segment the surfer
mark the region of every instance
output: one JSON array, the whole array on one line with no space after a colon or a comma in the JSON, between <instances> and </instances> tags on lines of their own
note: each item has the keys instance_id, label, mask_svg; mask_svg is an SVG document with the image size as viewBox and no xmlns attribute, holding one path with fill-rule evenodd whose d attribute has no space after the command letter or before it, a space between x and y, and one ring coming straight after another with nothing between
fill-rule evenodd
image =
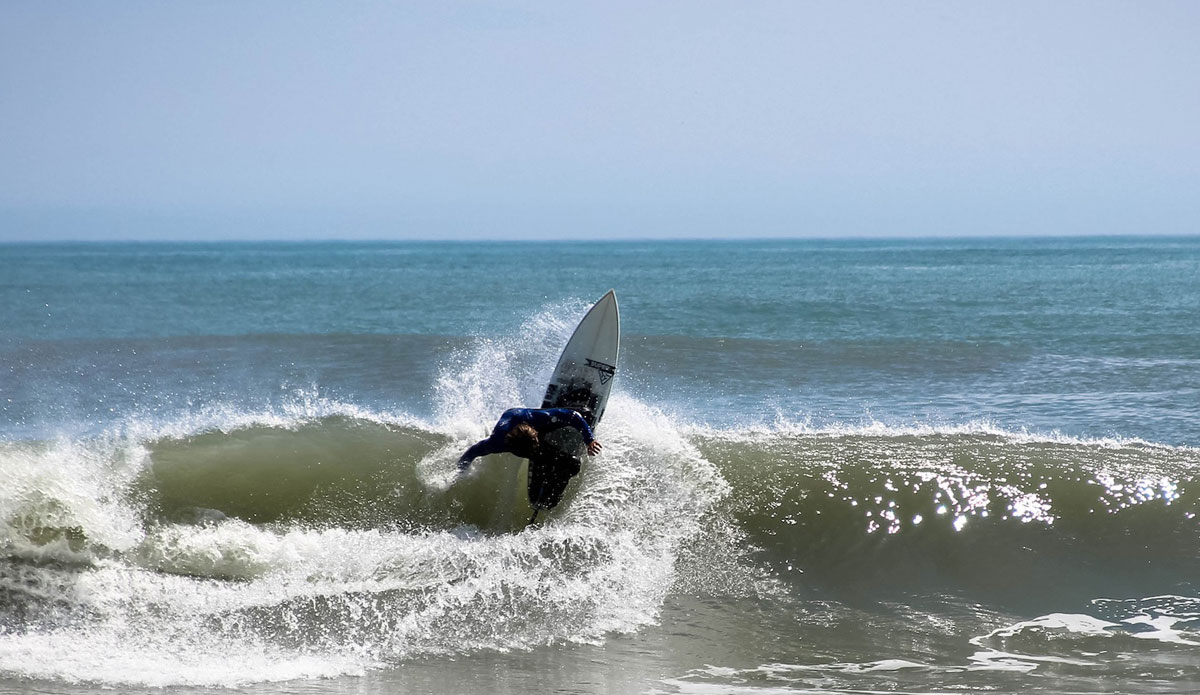
<instances>
[{"instance_id":1,"label":"surfer","mask_svg":"<svg viewBox=\"0 0 1200 695\"><path fill-rule=\"evenodd\" d=\"M582 436L590 455L596 456L602 448L586 421L577 411L567 408L540 409L514 408L504 412L489 437L474 444L458 460L459 471L466 470L475 458L495 453L508 452L522 458L533 459L540 453L541 436L565 426L575 428Z\"/></svg>"},{"instance_id":2,"label":"surfer","mask_svg":"<svg viewBox=\"0 0 1200 695\"><path fill-rule=\"evenodd\" d=\"M475 458L493 453L508 452L520 457L529 459L527 493L534 512L528 523L532 524L541 510L552 509L559 503L571 478L579 473L582 463L580 456L584 443L589 454L595 456L601 451L602 445L594 436L588 423L578 411L568 408L533 409L517 408L504 411L489 437L472 446L459 458L458 465L460 474L465 472Z\"/></svg>"}]
</instances>

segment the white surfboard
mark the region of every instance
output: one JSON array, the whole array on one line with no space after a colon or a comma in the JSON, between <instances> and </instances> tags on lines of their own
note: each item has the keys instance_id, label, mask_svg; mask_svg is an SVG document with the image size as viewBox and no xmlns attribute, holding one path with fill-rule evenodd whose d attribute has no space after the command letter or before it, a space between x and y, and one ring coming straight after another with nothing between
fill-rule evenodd
<instances>
[{"instance_id":1,"label":"white surfboard","mask_svg":"<svg viewBox=\"0 0 1200 695\"><path fill-rule=\"evenodd\" d=\"M620 322L617 302L614 290L610 290L586 313L562 352L545 394L542 408L568 407L579 411L594 429L602 416L617 372L620 335Z\"/></svg>"}]
</instances>

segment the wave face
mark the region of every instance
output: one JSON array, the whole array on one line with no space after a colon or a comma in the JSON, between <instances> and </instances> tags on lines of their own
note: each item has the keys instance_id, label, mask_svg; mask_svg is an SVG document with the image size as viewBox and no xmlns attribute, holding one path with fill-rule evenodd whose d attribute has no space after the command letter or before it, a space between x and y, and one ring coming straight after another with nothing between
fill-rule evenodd
<instances>
[{"instance_id":1,"label":"wave face","mask_svg":"<svg viewBox=\"0 0 1200 695\"><path fill-rule=\"evenodd\" d=\"M802 570L796 582L807 590L842 596L855 592L876 597L942 590L1007 605L1033 608L1102 595L1145 595L1192 589L1200 564L1197 514L1200 510L1200 450L1117 440L1079 440L1006 433L979 426L941 429L868 427L812 432L797 427L755 432L708 432L695 437L700 449L736 491L725 505L769 563L784 576Z\"/></svg>"}]
</instances>

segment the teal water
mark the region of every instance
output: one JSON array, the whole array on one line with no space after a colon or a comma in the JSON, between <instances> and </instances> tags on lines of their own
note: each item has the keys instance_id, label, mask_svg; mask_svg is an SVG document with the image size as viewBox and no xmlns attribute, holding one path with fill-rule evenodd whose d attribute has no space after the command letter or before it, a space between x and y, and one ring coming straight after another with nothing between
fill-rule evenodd
<instances>
[{"instance_id":1,"label":"teal water","mask_svg":"<svg viewBox=\"0 0 1200 695\"><path fill-rule=\"evenodd\" d=\"M1197 309L1196 277L1200 240L1186 238L1156 238L786 241L710 241L562 243L412 243L11 244L3 246L6 337L54 339L259 334L363 334L490 335L511 330L514 317L525 317L551 301L590 296L609 287L621 287L629 332L636 334L799 341L867 340L992 340L1036 347L1097 345L1112 349L1112 342L1133 335L1145 339L1182 338L1177 330ZM1155 350L1171 352L1170 344L1154 343Z\"/></svg>"},{"instance_id":2,"label":"teal water","mask_svg":"<svg viewBox=\"0 0 1200 695\"><path fill-rule=\"evenodd\" d=\"M240 687L255 692L460 692L473 689L637 692L896 691L1193 692L1200 682L1200 527L1200 329L1200 238L1135 238L558 243L0 244L0 588L0 688L43 690ZM545 526L526 530L521 461L502 455L452 486L453 459L508 407L536 403L561 346L588 305L611 287L620 301L624 334L618 384L600 432L606 453L589 464Z\"/></svg>"},{"instance_id":3,"label":"teal water","mask_svg":"<svg viewBox=\"0 0 1200 695\"><path fill-rule=\"evenodd\" d=\"M351 390L364 404L428 413L428 377L440 365L437 348L453 349L472 339L514 335L528 318L552 307L580 306L612 287L619 290L626 338L625 386L634 393L656 393L687 418L723 423L804 417L832 423L867 418L892 423L991 420L1003 426L1090 436L1135 436L1168 443L1194 443L1200 345L1200 240L1107 238L1048 240L663 242L532 244L404 243L7 245L1 248L0 305L6 308L0 339L13 388L37 390L0 413L11 422L39 425L66 400L94 412L123 411L168 393L210 399L260 397L280 382L301 383L335 394ZM206 369L214 373L208 388L175 389ZM89 396L103 392L105 405L88 403ZM178 369L178 359L207 367ZM236 386L261 377L253 389ZM238 354L235 364L214 362ZM45 391L66 392L46 401Z\"/></svg>"}]
</instances>

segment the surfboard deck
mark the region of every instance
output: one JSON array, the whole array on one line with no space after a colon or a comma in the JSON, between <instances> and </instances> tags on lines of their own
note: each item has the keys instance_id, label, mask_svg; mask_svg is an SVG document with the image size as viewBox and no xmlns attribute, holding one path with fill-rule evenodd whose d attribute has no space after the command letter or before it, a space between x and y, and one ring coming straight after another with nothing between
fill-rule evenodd
<instances>
[{"instance_id":1,"label":"surfboard deck","mask_svg":"<svg viewBox=\"0 0 1200 695\"><path fill-rule=\"evenodd\" d=\"M602 418L617 370L620 338L620 320L615 291L610 289L585 315L563 349L544 396L542 408L568 407L577 410L594 429Z\"/></svg>"}]
</instances>

